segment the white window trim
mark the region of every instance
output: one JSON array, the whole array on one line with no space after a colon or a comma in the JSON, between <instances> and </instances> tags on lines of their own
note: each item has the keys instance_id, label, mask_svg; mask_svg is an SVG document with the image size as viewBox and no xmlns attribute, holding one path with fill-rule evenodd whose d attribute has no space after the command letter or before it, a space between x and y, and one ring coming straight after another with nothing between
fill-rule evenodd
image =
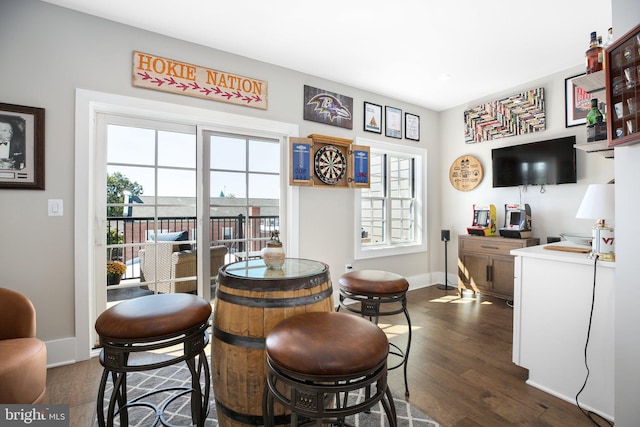
<instances>
[{"instance_id":1,"label":"white window trim","mask_svg":"<svg viewBox=\"0 0 640 427\"><path fill-rule=\"evenodd\" d=\"M357 137L355 144L369 146L372 151L396 152L415 157L416 209L415 229L417 241L409 244L402 244L371 246L362 246L360 230L361 218L361 190L355 190L354 213L354 259L358 260L422 252L427 251L427 213L426 190L427 186L426 177L427 153L426 149L410 146L406 146Z\"/></svg>"},{"instance_id":2,"label":"white window trim","mask_svg":"<svg viewBox=\"0 0 640 427\"><path fill-rule=\"evenodd\" d=\"M297 256L299 249L299 187L288 185L287 172L289 168L288 144L287 137L298 137L299 129L297 124L288 123L176 104L80 89L76 89L75 129L75 187L74 198L75 324L76 329L75 344L75 361L85 360L91 357L93 330L93 323L89 320L94 318L95 303L94 286L96 272L90 268L98 239L104 239L104 233L96 235L94 230L99 229L95 212L96 202L93 181L96 150L96 114L100 112L104 113L119 114L176 122L200 124L217 131L236 133L246 133L248 129L254 134L282 140L281 153L281 194L286 194L286 204L282 213L287 228L285 244L291 257Z\"/></svg>"}]
</instances>

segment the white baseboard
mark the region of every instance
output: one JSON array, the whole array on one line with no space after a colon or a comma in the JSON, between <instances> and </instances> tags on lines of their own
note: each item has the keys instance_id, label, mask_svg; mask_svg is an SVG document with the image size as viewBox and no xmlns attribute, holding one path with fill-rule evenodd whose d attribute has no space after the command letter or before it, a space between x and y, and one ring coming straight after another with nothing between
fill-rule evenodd
<instances>
[{"instance_id":1,"label":"white baseboard","mask_svg":"<svg viewBox=\"0 0 640 427\"><path fill-rule=\"evenodd\" d=\"M526 384L536 388L554 396L561 399L573 404L573 405L577 405L574 397L570 397L536 383L536 382L531 380L527 380ZM585 410L593 412L598 415L609 421L614 422L614 417L610 414L608 414L589 405L582 402L580 402L580 406Z\"/></svg>"},{"instance_id":2,"label":"white baseboard","mask_svg":"<svg viewBox=\"0 0 640 427\"><path fill-rule=\"evenodd\" d=\"M433 277L434 275L431 273L423 273L425 274L420 274L412 276L405 277L409 283L409 290L412 290L430 286L434 284Z\"/></svg>"},{"instance_id":3,"label":"white baseboard","mask_svg":"<svg viewBox=\"0 0 640 427\"><path fill-rule=\"evenodd\" d=\"M406 277L410 285L409 290L412 290L435 285L440 284L444 284L445 272L435 272L433 273L429 273L417 275L416 276ZM458 279L456 275L448 274L448 286L453 290L457 289L458 284L457 283Z\"/></svg>"},{"instance_id":4,"label":"white baseboard","mask_svg":"<svg viewBox=\"0 0 640 427\"><path fill-rule=\"evenodd\" d=\"M49 341L45 342L47 349L47 367L49 368L76 363L76 341L74 337L73 337Z\"/></svg>"}]
</instances>

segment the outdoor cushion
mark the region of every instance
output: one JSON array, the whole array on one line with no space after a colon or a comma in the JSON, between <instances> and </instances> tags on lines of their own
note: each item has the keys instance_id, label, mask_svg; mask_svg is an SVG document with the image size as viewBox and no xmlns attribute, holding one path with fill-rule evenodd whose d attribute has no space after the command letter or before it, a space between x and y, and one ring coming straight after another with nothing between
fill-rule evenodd
<instances>
[{"instance_id":1,"label":"outdoor cushion","mask_svg":"<svg viewBox=\"0 0 640 427\"><path fill-rule=\"evenodd\" d=\"M187 230L179 232L168 232L158 233L158 241L188 241L188 231ZM192 246L189 244L179 244L179 251L187 250L191 250ZM155 233L151 232L149 234L149 239L155 240Z\"/></svg>"}]
</instances>

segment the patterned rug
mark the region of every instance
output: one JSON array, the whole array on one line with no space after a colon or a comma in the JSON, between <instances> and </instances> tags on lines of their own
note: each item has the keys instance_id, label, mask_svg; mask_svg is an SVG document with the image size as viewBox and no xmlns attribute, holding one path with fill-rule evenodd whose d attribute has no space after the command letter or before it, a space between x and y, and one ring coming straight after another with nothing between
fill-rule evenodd
<instances>
[{"instance_id":1,"label":"patterned rug","mask_svg":"<svg viewBox=\"0 0 640 427\"><path fill-rule=\"evenodd\" d=\"M128 386L127 391L130 400L154 390L170 387L184 387L190 384L189 370L184 363L178 364L150 371L129 373L127 379ZM425 414L402 399L394 398L397 415L398 427L440 427L440 425ZM190 407L190 401L187 395L173 400L166 408L164 415L167 422L174 425L183 426L191 426ZM348 418L347 421L359 427L387 427L388 423L382 406L379 404L367 414L363 413ZM146 407L135 407L129 409L129 427L148 427L153 425L155 418L155 412ZM210 411L205 424L206 427L217 427L218 423L213 390L211 390L210 399ZM168 392L153 395L144 400L160 406L174 396ZM109 384L105 394L107 400L110 395L112 388ZM115 425L119 426L119 421L117 416ZM105 402L105 409L109 403ZM98 425L96 420L94 426Z\"/></svg>"}]
</instances>

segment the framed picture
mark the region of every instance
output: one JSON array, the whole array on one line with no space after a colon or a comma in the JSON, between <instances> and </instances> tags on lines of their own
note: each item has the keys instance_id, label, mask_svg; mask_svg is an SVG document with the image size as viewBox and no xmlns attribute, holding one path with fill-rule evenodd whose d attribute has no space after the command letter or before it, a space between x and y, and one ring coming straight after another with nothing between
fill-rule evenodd
<instances>
[{"instance_id":1,"label":"framed picture","mask_svg":"<svg viewBox=\"0 0 640 427\"><path fill-rule=\"evenodd\" d=\"M586 124L586 116L590 109L591 96L588 92L574 84L573 80L586 74L581 74L565 79L565 118L566 128Z\"/></svg>"},{"instance_id":2,"label":"framed picture","mask_svg":"<svg viewBox=\"0 0 640 427\"><path fill-rule=\"evenodd\" d=\"M353 105L353 98L343 95L305 85L304 88L304 107L303 116L304 120L312 121L340 127L348 129L353 129L352 117Z\"/></svg>"},{"instance_id":3,"label":"framed picture","mask_svg":"<svg viewBox=\"0 0 640 427\"><path fill-rule=\"evenodd\" d=\"M385 106L385 136L395 138L402 138L402 110L394 107Z\"/></svg>"},{"instance_id":4,"label":"framed picture","mask_svg":"<svg viewBox=\"0 0 640 427\"><path fill-rule=\"evenodd\" d=\"M372 132L380 134L382 133L382 107L379 105L371 103L364 101L364 131Z\"/></svg>"},{"instance_id":5,"label":"framed picture","mask_svg":"<svg viewBox=\"0 0 640 427\"><path fill-rule=\"evenodd\" d=\"M405 113L405 138L411 140L416 141L420 141L420 117L416 115L408 113Z\"/></svg>"},{"instance_id":6,"label":"framed picture","mask_svg":"<svg viewBox=\"0 0 640 427\"><path fill-rule=\"evenodd\" d=\"M0 103L0 188L27 189L44 190L44 134L45 112L43 108L31 107Z\"/></svg>"}]
</instances>

